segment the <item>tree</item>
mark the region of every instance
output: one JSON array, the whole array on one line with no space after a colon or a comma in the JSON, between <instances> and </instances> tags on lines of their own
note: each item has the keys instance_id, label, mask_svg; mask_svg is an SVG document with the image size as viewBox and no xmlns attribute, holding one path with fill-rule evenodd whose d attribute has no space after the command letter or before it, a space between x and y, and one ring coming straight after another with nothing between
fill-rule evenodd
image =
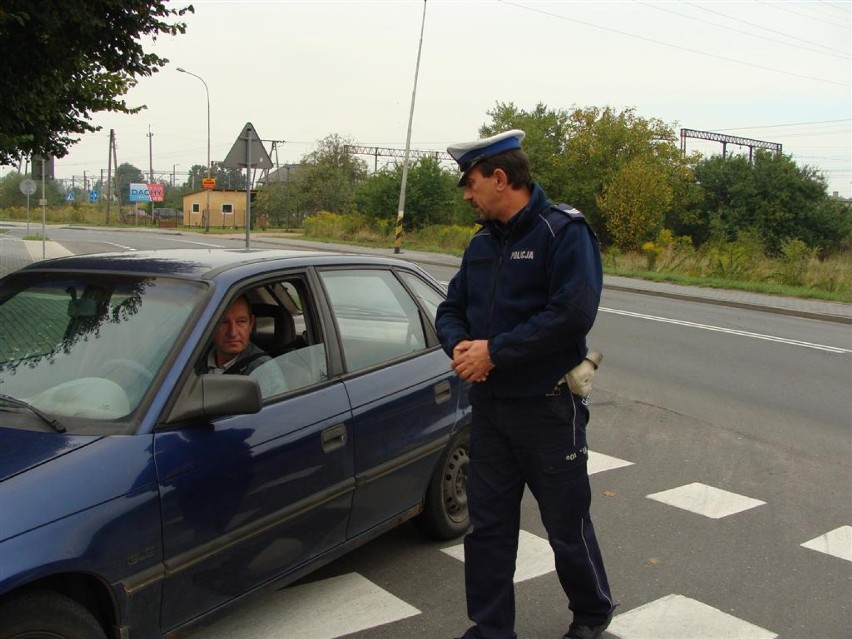
<instances>
[{"instance_id":1,"label":"tree","mask_svg":"<svg viewBox=\"0 0 852 639\"><path fill-rule=\"evenodd\" d=\"M60 2L41 0L4 0L0 13L0 57L7 72L0 75L0 164L16 164L23 157L35 153L63 157L78 139L73 136L100 130L90 123L92 113L105 111L135 113L145 107L127 105L122 96L143 77L149 76L169 61L143 49L142 37L156 40L159 35L185 33L186 23L167 21L194 11L191 5L181 9L168 9L165 2L150 0L67 0Z\"/></svg>"},{"instance_id":2,"label":"tree","mask_svg":"<svg viewBox=\"0 0 852 639\"><path fill-rule=\"evenodd\" d=\"M269 221L270 225L277 227L294 228L301 226L306 210L302 195L305 190L300 183L299 173L295 172L294 176L286 182L273 182L266 185L258 191L253 210L257 211L258 215L265 215Z\"/></svg>"},{"instance_id":3,"label":"tree","mask_svg":"<svg viewBox=\"0 0 852 639\"><path fill-rule=\"evenodd\" d=\"M645 240L653 238L661 228L665 213L670 206L674 193L668 183L661 167L642 156L637 156L624 165L612 177L604 189L602 196L597 198L598 206L602 214L607 220L607 229L614 245L625 250L637 250Z\"/></svg>"},{"instance_id":4,"label":"tree","mask_svg":"<svg viewBox=\"0 0 852 639\"><path fill-rule=\"evenodd\" d=\"M761 237L768 253L777 254L787 240L799 239L811 248L818 248L825 254L841 247L848 238L852 224L852 216L844 206L828 197L826 181L817 171L809 167L798 167L790 156L758 149L751 164L745 156L720 157L715 155L698 163L695 172L703 194L702 213L705 220L715 220L715 227L729 239L733 239L743 230L755 231Z\"/></svg>"},{"instance_id":5,"label":"tree","mask_svg":"<svg viewBox=\"0 0 852 639\"><path fill-rule=\"evenodd\" d=\"M345 147L353 142L336 134L331 134L319 142L318 147L301 159L305 169L299 171L293 185L297 190L299 199L308 213L324 210L340 214L352 213L355 209L354 196L357 188L367 177L367 166L365 162L347 153Z\"/></svg>"},{"instance_id":6,"label":"tree","mask_svg":"<svg viewBox=\"0 0 852 639\"><path fill-rule=\"evenodd\" d=\"M432 224L446 224L452 222L457 188L457 174L443 169L434 157L423 157L409 167L403 223L406 230L415 230ZM382 221L390 225L396 225L403 168L403 164L396 164L371 175L357 190L355 200L359 211L370 218Z\"/></svg>"},{"instance_id":7,"label":"tree","mask_svg":"<svg viewBox=\"0 0 852 639\"><path fill-rule=\"evenodd\" d=\"M140 169L129 163L121 163L115 170L115 187L120 196L120 202L125 203L130 203L130 183L148 183L144 173Z\"/></svg>"}]
</instances>

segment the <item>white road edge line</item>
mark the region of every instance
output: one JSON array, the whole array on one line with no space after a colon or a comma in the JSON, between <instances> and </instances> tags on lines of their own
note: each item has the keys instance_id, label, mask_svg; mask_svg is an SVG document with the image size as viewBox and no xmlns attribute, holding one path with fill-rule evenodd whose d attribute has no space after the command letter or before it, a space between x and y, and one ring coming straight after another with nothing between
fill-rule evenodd
<instances>
[{"instance_id":1,"label":"white road edge line","mask_svg":"<svg viewBox=\"0 0 852 639\"><path fill-rule=\"evenodd\" d=\"M831 346L812 343L745 331L695 323L686 321L608 308L600 306L599 311L643 319L719 332L792 345L841 354L846 353L852 353L852 350Z\"/></svg>"}]
</instances>

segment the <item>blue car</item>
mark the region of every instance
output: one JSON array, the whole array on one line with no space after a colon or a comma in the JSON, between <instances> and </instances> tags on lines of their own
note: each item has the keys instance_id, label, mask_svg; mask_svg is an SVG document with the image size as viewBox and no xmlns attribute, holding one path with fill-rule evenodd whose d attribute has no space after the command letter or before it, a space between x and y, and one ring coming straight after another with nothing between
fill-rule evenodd
<instances>
[{"instance_id":1,"label":"blue car","mask_svg":"<svg viewBox=\"0 0 852 639\"><path fill-rule=\"evenodd\" d=\"M285 585L409 519L435 539L462 536L469 526L466 499L470 412L463 383L452 372L434 331L434 315L444 293L440 285L415 265L398 259L299 251L193 250L80 255L33 264L0 280L0 639L15 637L84 639L169 637L200 624L227 605L266 585ZM215 337L238 301L251 309L250 341L259 357L237 375L211 367Z\"/></svg>"}]
</instances>

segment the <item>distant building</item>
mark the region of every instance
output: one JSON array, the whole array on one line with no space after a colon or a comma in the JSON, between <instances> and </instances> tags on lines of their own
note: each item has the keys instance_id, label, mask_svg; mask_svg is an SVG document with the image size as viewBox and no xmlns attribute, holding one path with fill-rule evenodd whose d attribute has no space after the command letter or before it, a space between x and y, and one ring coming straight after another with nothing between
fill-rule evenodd
<instances>
[{"instance_id":1,"label":"distant building","mask_svg":"<svg viewBox=\"0 0 852 639\"><path fill-rule=\"evenodd\" d=\"M246 212L246 190L215 189L209 191L209 199L210 213L209 226L224 228L245 228ZM203 227L208 198L208 190L201 190L183 195L183 225L193 227ZM254 201L256 191L251 191L251 200Z\"/></svg>"},{"instance_id":2,"label":"distant building","mask_svg":"<svg viewBox=\"0 0 852 639\"><path fill-rule=\"evenodd\" d=\"M270 170L268 175L258 181L258 185L262 185L280 183L288 183L302 168L302 164L285 164L274 170Z\"/></svg>"},{"instance_id":3,"label":"distant building","mask_svg":"<svg viewBox=\"0 0 852 639\"><path fill-rule=\"evenodd\" d=\"M832 195L832 199L838 200L847 207L852 207L852 198L845 198L840 196L838 191L833 191Z\"/></svg>"}]
</instances>

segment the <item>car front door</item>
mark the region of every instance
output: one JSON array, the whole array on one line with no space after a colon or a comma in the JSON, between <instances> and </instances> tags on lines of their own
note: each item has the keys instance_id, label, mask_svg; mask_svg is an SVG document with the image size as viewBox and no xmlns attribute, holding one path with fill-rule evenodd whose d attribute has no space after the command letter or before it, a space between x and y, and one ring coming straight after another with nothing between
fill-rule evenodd
<instances>
[{"instance_id":1,"label":"car front door","mask_svg":"<svg viewBox=\"0 0 852 639\"><path fill-rule=\"evenodd\" d=\"M282 389L278 394L265 399L260 413L190 423L155 434L155 456L161 487L165 565L162 618L163 631L169 630L272 579L293 571L344 542L353 493L354 455L350 441L351 415L347 392L341 382L326 379L325 347L320 330L312 327L310 343L298 344L304 359L319 362L316 376L306 379L301 388ZM311 299L299 300L308 317ZM300 353L292 351L280 356L291 359Z\"/></svg>"}]
</instances>

